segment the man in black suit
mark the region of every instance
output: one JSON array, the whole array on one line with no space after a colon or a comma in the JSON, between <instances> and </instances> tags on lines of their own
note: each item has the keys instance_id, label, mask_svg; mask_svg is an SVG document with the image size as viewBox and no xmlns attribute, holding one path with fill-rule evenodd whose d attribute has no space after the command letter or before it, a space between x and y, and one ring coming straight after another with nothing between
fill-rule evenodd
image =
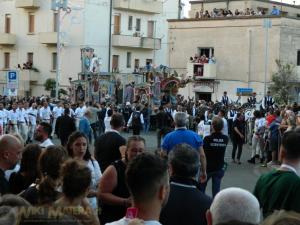
<instances>
[{"instance_id":1,"label":"man in black suit","mask_svg":"<svg viewBox=\"0 0 300 225\"><path fill-rule=\"evenodd\" d=\"M189 145L185 144L180 144L175 146L169 154L171 176L170 183L170 193L168 201L166 205L161 212L160 219L161 224L168 225L180 225L185 224L192 225L206 225L206 212L211 205L212 199L199 190L199 184L197 181L200 164L200 158L198 152Z\"/></svg>"},{"instance_id":2,"label":"man in black suit","mask_svg":"<svg viewBox=\"0 0 300 225\"><path fill-rule=\"evenodd\" d=\"M120 149L121 146L125 146L126 142L126 140L121 136L119 132L123 129L124 123L124 119L122 115L118 113L116 113L112 115L110 123L112 129L98 137L96 140L94 145L95 149L95 157L99 164L101 169L102 174L106 168L113 162L120 159L126 155L122 155Z\"/></svg>"},{"instance_id":3,"label":"man in black suit","mask_svg":"<svg viewBox=\"0 0 300 225\"><path fill-rule=\"evenodd\" d=\"M61 145L64 146L67 144L68 138L76 129L75 120L69 116L70 114L70 109L68 108L66 108L63 115L57 118L56 124L55 129L56 127L56 132L61 142Z\"/></svg>"},{"instance_id":4,"label":"man in black suit","mask_svg":"<svg viewBox=\"0 0 300 225\"><path fill-rule=\"evenodd\" d=\"M221 101L224 106L228 106L230 102L230 101L227 95L227 94L226 90L223 94Z\"/></svg>"},{"instance_id":5,"label":"man in black suit","mask_svg":"<svg viewBox=\"0 0 300 225\"><path fill-rule=\"evenodd\" d=\"M104 133L105 129L104 119L105 119L106 114L107 110L106 107L105 102L102 102L100 105L100 111L98 113L98 118L100 125L100 134Z\"/></svg>"}]
</instances>

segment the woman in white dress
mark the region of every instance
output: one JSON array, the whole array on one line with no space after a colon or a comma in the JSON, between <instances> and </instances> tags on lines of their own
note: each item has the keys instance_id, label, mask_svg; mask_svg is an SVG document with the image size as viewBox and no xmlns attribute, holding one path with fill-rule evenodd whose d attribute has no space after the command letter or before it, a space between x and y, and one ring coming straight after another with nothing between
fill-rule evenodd
<instances>
[{"instance_id":1,"label":"woman in white dress","mask_svg":"<svg viewBox=\"0 0 300 225\"><path fill-rule=\"evenodd\" d=\"M97 209L98 205L97 204L97 187L101 178L102 174L98 163L91 155L88 148L88 140L86 136L82 133L77 131L70 135L67 145L67 150L70 157L85 163L88 168L90 169L92 177L92 181L90 189L88 196L88 199L90 204L93 209Z\"/></svg>"}]
</instances>

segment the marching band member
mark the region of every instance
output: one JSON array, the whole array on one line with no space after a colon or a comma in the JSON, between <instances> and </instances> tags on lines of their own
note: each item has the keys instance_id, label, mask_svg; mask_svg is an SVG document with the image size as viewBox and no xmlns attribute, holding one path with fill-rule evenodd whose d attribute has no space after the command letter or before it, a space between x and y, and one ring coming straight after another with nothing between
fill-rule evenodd
<instances>
[{"instance_id":1,"label":"marching band member","mask_svg":"<svg viewBox=\"0 0 300 225\"><path fill-rule=\"evenodd\" d=\"M37 108L37 104L36 103L32 103L32 104L28 111L29 128L28 136L28 140L29 144L34 138L34 134L37 122L38 112Z\"/></svg>"},{"instance_id":2,"label":"marching band member","mask_svg":"<svg viewBox=\"0 0 300 225\"><path fill-rule=\"evenodd\" d=\"M12 133L16 133L20 132L18 130L17 121L18 123L18 117L19 111L17 111L17 105L14 101L14 103L12 103L12 108L9 112L9 116L8 117L10 129L9 128L11 134Z\"/></svg>"},{"instance_id":3,"label":"marching band member","mask_svg":"<svg viewBox=\"0 0 300 225\"><path fill-rule=\"evenodd\" d=\"M52 112L53 116L52 131L51 137L52 136L53 136L55 132L55 128L57 119L58 117L62 116L64 111L63 104L62 102L59 102L57 106L54 107Z\"/></svg>"},{"instance_id":4,"label":"marching band member","mask_svg":"<svg viewBox=\"0 0 300 225\"><path fill-rule=\"evenodd\" d=\"M43 103L43 107L40 108L39 113L39 117L41 121L42 122L46 122L50 124L51 124L51 120L52 114L49 106L48 105L47 101L44 101Z\"/></svg>"}]
</instances>

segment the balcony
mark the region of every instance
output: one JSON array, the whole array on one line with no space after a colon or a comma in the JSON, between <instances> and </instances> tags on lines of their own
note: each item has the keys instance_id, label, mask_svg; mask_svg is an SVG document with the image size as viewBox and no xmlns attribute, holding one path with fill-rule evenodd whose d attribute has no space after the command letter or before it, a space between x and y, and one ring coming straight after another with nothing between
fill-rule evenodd
<instances>
[{"instance_id":1,"label":"balcony","mask_svg":"<svg viewBox=\"0 0 300 225\"><path fill-rule=\"evenodd\" d=\"M155 50L160 50L161 48L161 39L156 38L142 37L142 47L145 48Z\"/></svg>"},{"instance_id":2,"label":"balcony","mask_svg":"<svg viewBox=\"0 0 300 225\"><path fill-rule=\"evenodd\" d=\"M41 32L43 33L39 33L39 41L41 44L52 45L56 45L57 43L57 32Z\"/></svg>"},{"instance_id":3,"label":"balcony","mask_svg":"<svg viewBox=\"0 0 300 225\"><path fill-rule=\"evenodd\" d=\"M0 33L0 45L15 45L16 43L16 39L17 39L15 34L7 33Z\"/></svg>"},{"instance_id":4,"label":"balcony","mask_svg":"<svg viewBox=\"0 0 300 225\"><path fill-rule=\"evenodd\" d=\"M142 37L129 35L113 35L112 38L112 46L115 47L132 48L136 48L152 50L157 50L161 49L161 39L155 38Z\"/></svg>"},{"instance_id":5,"label":"balcony","mask_svg":"<svg viewBox=\"0 0 300 225\"><path fill-rule=\"evenodd\" d=\"M216 79L216 64L212 64L204 63L206 64L199 63L195 63L189 62L187 65L187 75L194 78L195 80L208 79Z\"/></svg>"},{"instance_id":6,"label":"balcony","mask_svg":"<svg viewBox=\"0 0 300 225\"><path fill-rule=\"evenodd\" d=\"M137 37L129 35L112 35L112 46L115 47L122 47L139 48L141 45L141 37Z\"/></svg>"},{"instance_id":7,"label":"balcony","mask_svg":"<svg viewBox=\"0 0 300 225\"><path fill-rule=\"evenodd\" d=\"M159 0L114 0L113 3L113 5L114 9L123 10L129 11L146 13L151 14L161 14L163 10L163 3Z\"/></svg>"},{"instance_id":8,"label":"balcony","mask_svg":"<svg viewBox=\"0 0 300 225\"><path fill-rule=\"evenodd\" d=\"M40 0L15 0L15 7L17 8L32 9L38 9L40 6Z\"/></svg>"}]
</instances>

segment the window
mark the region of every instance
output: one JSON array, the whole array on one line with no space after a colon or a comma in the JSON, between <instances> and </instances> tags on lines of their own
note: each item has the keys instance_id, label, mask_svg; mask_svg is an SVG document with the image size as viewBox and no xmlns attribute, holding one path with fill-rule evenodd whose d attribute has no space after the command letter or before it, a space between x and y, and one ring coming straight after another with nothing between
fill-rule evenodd
<instances>
[{"instance_id":1,"label":"window","mask_svg":"<svg viewBox=\"0 0 300 225\"><path fill-rule=\"evenodd\" d=\"M136 19L136 31L141 31L141 19Z\"/></svg>"},{"instance_id":2,"label":"window","mask_svg":"<svg viewBox=\"0 0 300 225\"><path fill-rule=\"evenodd\" d=\"M139 59L135 59L134 63L134 67L135 69L139 69L140 65L138 64L140 64L140 60Z\"/></svg>"},{"instance_id":3,"label":"window","mask_svg":"<svg viewBox=\"0 0 300 225\"><path fill-rule=\"evenodd\" d=\"M146 59L146 65L148 65L152 64L152 59Z\"/></svg>"},{"instance_id":4,"label":"window","mask_svg":"<svg viewBox=\"0 0 300 225\"><path fill-rule=\"evenodd\" d=\"M119 35L120 33L121 18L121 15L114 15L114 33L115 35Z\"/></svg>"},{"instance_id":5,"label":"window","mask_svg":"<svg viewBox=\"0 0 300 225\"><path fill-rule=\"evenodd\" d=\"M212 58L210 57L214 56L214 48L210 47L199 47L198 50L199 56L203 56L204 55L209 58Z\"/></svg>"},{"instance_id":6,"label":"window","mask_svg":"<svg viewBox=\"0 0 300 225\"><path fill-rule=\"evenodd\" d=\"M10 53L9 52L5 52L4 55L4 69L9 69L10 67Z\"/></svg>"},{"instance_id":7,"label":"window","mask_svg":"<svg viewBox=\"0 0 300 225\"><path fill-rule=\"evenodd\" d=\"M56 71L57 67L57 53L55 52L53 53L52 54L52 70L55 71Z\"/></svg>"},{"instance_id":8,"label":"window","mask_svg":"<svg viewBox=\"0 0 300 225\"><path fill-rule=\"evenodd\" d=\"M126 64L127 68L131 68L131 52L127 52L127 61L126 59L127 63Z\"/></svg>"},{"instance_id":9,"label":"window","mask_svg":"<svg viewBox=\"0 0 300 225\"><path fill-rule=\"evenodd\" d=\"M57 32L58 30L58 26L57 28L58 22L57 24L58 17L58 13L54 13L53 16L53 32Z\"/></svg>"},{"instance_id":10,"label":"window","mask_svg":"<svg viewBox=\"0 0 300 225\"><path fill-rule=\"evenodd\" d=\"M33 13L29 13L28 18L28 33L33 33L35 32L34 28L35 24L35 17Z\"/></svg>"},{"instance_id":11,"label":"window","mask_svg":"<svg viewBox=\"0 0 300 225\"><path fill-rule=\"evenodd\" d=\"M6 14L5 17L5 33L10 33L11 31L11 15L10 14Z\"/></svg>"},{"instance_id":12,"label":"window","mask_svg":"<svg viewBox=\"0 0 300 225\"><path fill-rule=\"evenodd\" d=\"M297 66L300 66L300 50L298 50L297 53Z\"/></svg>"},{"instance_id":13,"label":"window","mask_svg":"<svg viewBox=\"0 0 300 225\"><path fill-rule=\"evenodd\" d=\"M119 55L113 55L112 60L112 71L114 72L118 72L119 66Z\"/></svg>"},{"instance_id":14,"label":"window","mask_svg":"<svg viewBox=\"0 0 300 225\"><path fill-rule=\"evenodd\" d=\"M154 36L154 21L148 21L148 37L153 38Z\"/></svg>"},{"instance_id":15,"label":"window","mask_svg":"<svg viewBox=\"0 0 300 225\"><path fill-rule=\"evenodd\" d=\"M27 62L33 64L33 54L34 53L31 52L27 53Z\"/></svg>"},{"instance_id":16,"label":"window","mask_svg":"<svg viewBox=\"0 0 300 225\"><path fill-rule=\"evenodd\" d=\"M129 16L128 23L128 30L132 30L133 18L132 16Z\"/></svg>"}]
</instances>

